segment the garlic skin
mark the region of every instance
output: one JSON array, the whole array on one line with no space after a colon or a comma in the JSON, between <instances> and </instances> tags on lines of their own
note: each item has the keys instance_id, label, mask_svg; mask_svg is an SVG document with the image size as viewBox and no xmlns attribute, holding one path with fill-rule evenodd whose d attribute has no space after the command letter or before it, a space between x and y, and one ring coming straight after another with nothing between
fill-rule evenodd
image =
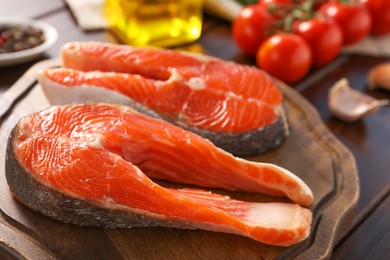
<instances>
[{"instance_id":1,"label":"garlic skin","mask_svg":"<svg viewBox=\"0 0 390 260\"><path fill-rule=\"evenodd\" d=\"M367 81L369 89L381 88L390 91L390 63L383 63L378 65L377 65L370 70L368 76Z\"/></svg>"},{"instance_id":2,"label":"garlic skin","mask_svg":"<svg viewBox=\"0 0 390 260\"><path fill-rule=\"evenodd\" d=\"M365 116L376 112L382 106L390 104L389 100L378 100L350 87L347 79L343 78L334 84L331 88L329 92L328 100L328 104L329 108L333 115L342 120L348 122L353 122L358 120Z\"/></svg>"}]
</instances>

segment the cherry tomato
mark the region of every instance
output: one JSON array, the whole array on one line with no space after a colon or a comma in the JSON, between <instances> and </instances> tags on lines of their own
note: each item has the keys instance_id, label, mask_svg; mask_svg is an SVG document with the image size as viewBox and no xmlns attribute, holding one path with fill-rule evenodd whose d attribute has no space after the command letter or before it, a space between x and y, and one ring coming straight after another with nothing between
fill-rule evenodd
<instances>
[{"instance_id":1,"label":"cherry tomato","mask_svg":"<svg viewBox=\"0 0 390 260\"><path fill-rule=\"evenodd\" d=\"M273 29L273 24L276 20L276 18L272 16L261 6L257 4L253 4L245 7L234 20L232 26L232 34L235 41L242 51L250 55L255 55L260 45L268 36Z\"/></svg>"},{"instance_id":2,"label":"cherry tomato","mask_svg":"<svg viewBox=\"0 0 390 260\"><path fill-rule=\"evenodd\" d=\"M262 43L256 57L256 61L258 66L272 75L288 83L293 83L304 77L309 70L312 64L312 54L308 44L301 36L287 33L279 33L270 37Z\"/></svg>"},{"instance_id":3,"label":"cherry tomato","mask_svg":"<svg viewBox=\"0 0 390 260\"><path fill-rule=\"evenodd\" d=\"M313 65L319 67L324 65L328 63L334 59L339 53L343 44L343 38L341 30L336 22L331 19L327 18L318 18L316 17L309 20L303 21L297 21L293 26L293 31L305 39L309 45L312 51L313 57Z\"/></svg>"},{"instance_id":4,"label":"cherry tomato","mask_svg":"<svg viewBox=\"0 0 390 260\"><path fill-rule=\"evenodd\" d=\"M388 33L390 33L390 1L388 0L361 0L361 1L369 12L372 20L372 23L371 34L377 36L384 35Z\"/></svg>"},{"instance_id":5,"label":"cherry tomato","mask_svg":"<svg viewBox=\"0 0 390 260\"><path fill-rule=\"evenodd\" d=\"M366 37L369 33L371 28L371 20L370 16L368 12L362 5L354 4L348 4L348 5L337 2L330 2L321 6L319 10L325 17L329 17L333 19L337 22L341 29L343 34L344 45L347 45L355 43L361 40Z\"/></svg>"}]
</instances>

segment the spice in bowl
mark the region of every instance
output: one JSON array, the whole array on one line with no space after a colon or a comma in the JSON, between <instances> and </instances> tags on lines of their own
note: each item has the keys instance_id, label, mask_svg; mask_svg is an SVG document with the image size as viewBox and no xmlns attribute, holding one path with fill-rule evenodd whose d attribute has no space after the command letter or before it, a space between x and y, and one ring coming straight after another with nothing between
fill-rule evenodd
<instances>
[{"instance_id":1,"label":"spice in bowl","mask_svg":"<svg viewBox=\"0 0 390 260\"><path fill-rule=\"evenodd\" d=\"M4 24L0 26L0 54L15 52L30 49L40 45L45 41L45 36L44 32L40 29L32 26L26 25L22 25Z\"/></svg>"}]
</instances>

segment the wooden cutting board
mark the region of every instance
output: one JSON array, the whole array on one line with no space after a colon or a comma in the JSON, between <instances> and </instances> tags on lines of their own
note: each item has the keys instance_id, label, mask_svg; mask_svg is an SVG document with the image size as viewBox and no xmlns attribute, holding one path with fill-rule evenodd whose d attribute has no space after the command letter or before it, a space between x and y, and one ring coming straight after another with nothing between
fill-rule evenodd
<instances>
[{"instance_id":1,"label":"wooden cutting board","mask_svg":"<svg viewBox=\"0 0 390 260\"><path fill-rule=\"evenodd\" d=\"M274 163L286 168L301 177L313 190L315 200L311 208L314 218L310 238L292 247L278 247L263 244L245 237L235 235L197 230L188 230L160 228L106 229L81 227L56 221L32 211L14 199L8 188L4 173L5 148L9 133L20 118L28 114L47 108L49 105L34 77L39 69L58 66L58 60L48 60L35 65L0 98L0 138L1 142L0 157L0 257L18 257L32 259L68 258L87 259L242 259L271 259L278 258L319 259L330 257L335 240L341 229L345 228L346 222L357 203L359 195L359 187L358 176L354 159L349 150L336 139L324 125L315 109L299 94L291 88L281 83L280 85L285 97L285 102L292 131L285 142L276 149L262 155L245 157L250 160ZM251 201L288 201L285 199L250 193L213 190L218 193L226 194L234 198Z\"/></svg>"}]
</instances>

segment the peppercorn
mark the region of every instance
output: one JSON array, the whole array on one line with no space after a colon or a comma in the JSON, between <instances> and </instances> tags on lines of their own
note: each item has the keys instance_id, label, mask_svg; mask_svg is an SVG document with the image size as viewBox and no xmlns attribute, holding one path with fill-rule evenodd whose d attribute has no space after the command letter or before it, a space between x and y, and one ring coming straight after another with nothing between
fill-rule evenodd
<instances>
[{"instance_id":1,"label":"peppercorn","mask_svg":"<svg viewBox=\"0 0 390 260\"><path fill-rule=\"evenodd\" d=\"M33 48L41 44L45 41L45 37L44 33L41 29L26 25L27 26L21 25L4 24L0 26L0 54L7 53L15 52L28 49Z\"/></svg>"}]
</instances>

